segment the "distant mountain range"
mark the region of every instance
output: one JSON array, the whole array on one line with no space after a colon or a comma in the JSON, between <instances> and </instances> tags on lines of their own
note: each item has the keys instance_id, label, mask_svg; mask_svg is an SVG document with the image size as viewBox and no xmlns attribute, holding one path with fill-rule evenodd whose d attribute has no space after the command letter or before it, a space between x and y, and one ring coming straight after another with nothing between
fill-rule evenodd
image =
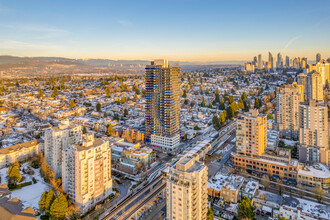
<instances>
[{"instance_id":1,"label":"distant mountain range","mask_svg":"<svg viewBox=\"0 0 330 220\"><path fill-rule=\"evenodd\" d=\"M150 63L150 61L146 60L122 60L100 59L73 59L61 57L22 57L6 55L1 55L0 58L0 64L18 63L22 62L37 61L64 61L68 62L79 63L95 66L100 66L119 65L123 64L124 65L146 65ZM179 64L180 66L185 65L215 65L236 64L242 64L246 61L227 61L205 62L186 62L174 61L170 61L170 64Z\"/></svg>"}]
</instances>

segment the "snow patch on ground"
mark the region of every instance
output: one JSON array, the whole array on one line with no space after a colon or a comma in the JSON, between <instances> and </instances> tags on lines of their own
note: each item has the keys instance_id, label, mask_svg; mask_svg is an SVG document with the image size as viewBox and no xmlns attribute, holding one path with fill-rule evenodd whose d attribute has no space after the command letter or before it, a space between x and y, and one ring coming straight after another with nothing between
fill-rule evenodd
<instances>
[{"instance_id":1,"label":"snow patch on ground","mask_svg":"<svg viewBox=\"0 0 330 220\"><path fill-rule=\"evenodd\" d=\"M40 173L40 169L36 169L30 168L35 172L33 176L37 181L37 183L32 185L26 186L20 189L12 191L12 198L13 198L17 197L20 201L21 200L24 206L24 208L28 207L37 208L39 207L38 203L40 199L43 192L49 190L49 186L48 185L41 176Z\"/></svg>"},{"instance_id":2,"label":"snow patch on ground","mask_svg":"<svg viewBox=\"0 0 330 220\"><path fill-rule=\"evenodd\" d=\"M37 183L12 191L11 192L11 198L15 198L16 197L20 200L22 201L24 208L31 207L36 209L39 207L38 203L43 192L49 190L49 186L48 185L41 176L40 173L40 169L38 169L30 168L34 171L34 175L25 174L21 171L22 176L25 176L25 180L19 183L20 184L26 182L32 181L33 176L37 181ZM0 184L4 184L5 182L7 185L7 178L8 167L7 167L0 169L1 182ZM20 170L25 169L29 166L28 162L21 165Z\"/></svg>"}]
</instances>

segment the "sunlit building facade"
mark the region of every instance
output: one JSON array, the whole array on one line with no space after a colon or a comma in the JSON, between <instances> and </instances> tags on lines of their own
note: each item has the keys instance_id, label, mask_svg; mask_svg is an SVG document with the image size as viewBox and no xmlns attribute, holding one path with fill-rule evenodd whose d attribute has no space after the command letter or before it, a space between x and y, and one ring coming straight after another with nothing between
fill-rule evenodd
<instances>
[{"instance_id":1,"label":"sunlit building facade","mask_svg":"<svg viewBox=\"0 0 330 220\"><path fill-rule=\"evenodd\" d=\"M176 67L170 67L167 60L156 60L151 62L151 65L146 65L146 106L145 110L146 124L146 130L145 137L147 142L151 142L153 146L162 150L169 152L175 151L180 141L180 74L180 68Z\"/></svg>"}]
</instances>

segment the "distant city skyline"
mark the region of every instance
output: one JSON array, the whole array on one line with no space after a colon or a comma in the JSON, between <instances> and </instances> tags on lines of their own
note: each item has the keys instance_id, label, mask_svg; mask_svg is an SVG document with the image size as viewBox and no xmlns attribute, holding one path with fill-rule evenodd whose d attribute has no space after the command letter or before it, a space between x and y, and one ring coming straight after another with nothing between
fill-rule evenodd
<instances>
[{"instance_id":1,"label":"distant city skyline","mask_svg":"<svg viewBox=\"0 0 330 220\"><path fill-rule=\"evenodd\" d=\"M260 1L206 1L143 1L143 3L134 1L81 1L77 4L72 2L61 1L51 2L38 0L33 2L19 1L0 1L0 55L27 56L55 56L73 58L84 58L131 59L151 60L165 57L170 60L179 61L205 62L224 61L247 61L260 54L266 58L269 51L275 54L279 52L285 56L296 57L307 57L310 61L315 59L316 53L321 53L322 57L326 59L330 57L330 43L328 39L330 32L328 12L330 8L330 1L277 1L276 3Z\"/></svg>"}]
</instances>

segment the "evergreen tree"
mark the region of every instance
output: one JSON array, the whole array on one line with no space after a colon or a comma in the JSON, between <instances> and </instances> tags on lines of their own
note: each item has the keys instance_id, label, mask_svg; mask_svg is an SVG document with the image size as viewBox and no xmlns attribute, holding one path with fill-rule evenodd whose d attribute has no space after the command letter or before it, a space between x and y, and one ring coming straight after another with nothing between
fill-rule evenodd
<instances>
[{"instance_id":1,"label":"evergreen tree","mask_svg":"<svg viewBox=\"0 0 330 220\"><path fill-rule=\"evenodd\" d=\"M255 103L254 107L257 109L259 109L262 105L261 101L257 96L255 99Z\"/></svg>"},{"instance_id":2,"label":"evergreen tree","mask_svg":"<svg viewBox=\"0 0 330 220\"><path fill-rule=\"evenodd\" d=\"M83 128L83 132L82 130L83 134L85 134L87 133L87 129L84 125Z\"/></svg>"},{"instance_id":3,"label":"evergreen tree","mask_svg":"<svg viewBox=\"0 0 330 220\"><path fill-rule=\"evenodd\" d=\"M125 96L123 96L120 101L122 104L126 102L126 100Z\"/></svg>"},{"instance_id":4,"label":"evergreen tree","mask_svg":"<svg viewBox=\"0 0 330 220\"><path fill-rule=\"evenodd\" d=\"M75 101L72 99L70 102L70 108L74 108L76 105Z\"/></svg>"},{"instance_id":5,"label":"evergreen tree","mask_svg":"<svg viewBox=\"0 0 330 220\"><path fill-rule=\"evenodd\" d=\"M226 121L226 116L225 112L222 112L220 115L219 121L221 125L222 124Z\"/></svg>"},{"instance_id":6,"label":"evergreen tree","mask_svg":"<svg viewBox=\"0 0 330 220\"><path fill-rule=\"evenodd\" d=\"M50 210L50 214L52 218L57 219L64 219L68 211L68 202L65 196L61 193L58 198L55 199L51 206Z\"/></svg>"},{"instance_id":7,"label":"evergreen tree","mask_svg":"<svg viewBox=\"0 0 330 220\"><path fill-rule=\"evenodd\" d=\"M238 108L243 110L244 108L244 104L242 98L240 98L240 100L238 104Z\"/></svg>"},{"instance_id":8,"label":"evergreen tree","mask_svg":"<svg viewBox=\"0 0 330 220\"><path fill-rule=\"evenodd\" d=\"M97 103L96 107L96 111L99 112L101 111L101 104L99 103Z\"/></svg>"},{"instance_id":9,"label":"evergreen tree","mask_svg":"<svg viewBox=\"0 0 330 220\"><path fill-rule=\"evenodd\" d=\"M189 104L189 100L187 99L185 99L184 104L187 105Z\"/></svg>"},{"instance_id":10,"label":"evergreen tree","mask_svg":"<svg viewBox=\"0 0 330 220\"><path fill-rule=\"evenodd\" d=\"M231 94L229 97L229 102L230 104L234 102L234 98Z\"/></svg>"},{"instance_id":11,"label":"evergreen tree","mask_svg":"<svg viewBox=\"0 0 330 220\"><path fill-rule=\"evenodd\" d=\"M201 107L205 107L206 106L204 96L202 99Z\"/></svg>"},{"instance_id":12,"label":"evergreen tree","mask_svg":"<svg viewBox=\"0 0 330 220\"><path fill-rule=\"evenodd\" d=\"M184 90L182 97L185 98L187 97L186 90Z\"/></svg>"},{"instance_id":13,"label":"evergreen tree","mask_svg":"<svg viewBox=\"0 0 330 220\"><path fill-rule=\"evenodd\" d=\"M228 106L226 110L227 114L227 118L230 119L232 119L234 115L234 114L233 110L231 106Z\"/></svg>"},{"instance_id":14,"label":"evergreen tree","mask_svg":"<svg viewBox=\"0 0 330 220\"><path fill-rule=\"evenodd\" d=\"M108 88L106 88L105 91L106 97L110 97L111 95L110 89Z\"/></svg>"},{"instance_id":15,"label":"evergreen tree","mask_svg":"<svg viewBox=\"0 0 330 220\"><path fill-rule=\"evenodd\" d=\"M54 87L53 93L52 93L51 97L54 98L58 96L59 94L57 87Z\"/></svg>"},{"instance_id":16,"label":"evergreen tree","mask_svg":"<svg viewBox=\"0 0 330 220\"><path fill-rule=\"evenodd\" d=\"M270 112L267 117L269 119L274 119L274 117Z\"/></svg>"},{"instance_id":17,"label":"evergreen tree","mask_svg":"<svg viewBox=\"0 0 330 220\"><path fill-rule=\"evenodd\" d=\"M242 95L241 94L241 99L244 101L248 100L247 99L247 95L245 91L244 91Z\"/></svg>"},{"instance_id":18,"label":"evergreen tree","mask_svg":"<svg viewBox=\"0 0 330 220\"><path fill-rule=\"evenodd\" d=\"M212 104L213 103L209 102L208 108L212 108Z\"/></svg>"},{"instance_id":19,"label":"evergreen tree","mask_svg":"<svg viewBox=\"0 0 330 220\"><path fill-rule=\"evenodd\" d=\"M44 191L40 199L38 205L39 203L39 207L40 211L44 211L46 207L45 204L46 206L46 201L47 191Z\"/></svg>"},{"instance_id":20,"label":"evergreen tree","mask_svg":"<svg viewBox=\"0 0 330 220\"><path fill-rule=\"evenodd\" d=\"M222 97L220 102L219 109L221 110L225 110L225 106L223 98Z\"/></svg>"},{"instance_id":21,"label":"evergreen tree","mask_svg":"<svg viewBox=\"0 0 330 220\"><path fill-rule=\"evenodd\" d=\"M215 115L214 115L212 120L213 126L216 130L219 130L220 129L220 125L218 117Z\"/></svg>"},{"instance_id":22,"label":"evergreen tree","mask_svg":"<svg viewBox=\"0 0 330 220\"><path fill-rule=\"evenodd\" d=\"M110 136L112 135L113 131L113 129L112 124L108 124L107 129L107 135Z\"/></svg>"},{"instance_id":23,"label":"evergreen tree","mask_svg":"<svg viewBox=\"0 0 330 220\"><path fill-rule=\"evenodd\" d=\"M44 95L42 89L40 87L38 97L39 99L43 97Z\"/></svg>"},{"instance_id":24,"label":"evergreen tree","mask_svg":"<svg viewBox=\"0 0 330 220\"><path fill-rule=\"evenodd\" d=\"M55 198L54 193L51 189L47 194L45 202L45 210L48 210L49 212L52 202L53 204L53 202Z\"/></svg>"},{"instance_id":25,"label":"evergreen tree","mask_svg":"<svg viewBox=\"0 0 330 220\"><path fill-rule=\"evenodd\" d=\"M247 112L249 111L249 106L247 102L248 101L243 101L244 107L244 111Z\"/></svg>"},{"instance_id":26,"label":"evergreen tree","mask_svg":"<svg viewBox=\"0 0 330 220\"><path fill-rule=\"evenodd\" d=\"M241 219L256 220L254 210L255 209L252 205L251 200L245 196L244 196L240 203L238 207L238 218Z\"/></svg>"},{"instance_id":27,"label":"evergreen tree","mask_svg":"<svg viewBox=\"0 0 330 220\"><path fill-rule=\"evenodd\" d=\"M124 116L125 118L128 114L128 110L126 109L124 109Z\"/></svg>"}]
</instances>

